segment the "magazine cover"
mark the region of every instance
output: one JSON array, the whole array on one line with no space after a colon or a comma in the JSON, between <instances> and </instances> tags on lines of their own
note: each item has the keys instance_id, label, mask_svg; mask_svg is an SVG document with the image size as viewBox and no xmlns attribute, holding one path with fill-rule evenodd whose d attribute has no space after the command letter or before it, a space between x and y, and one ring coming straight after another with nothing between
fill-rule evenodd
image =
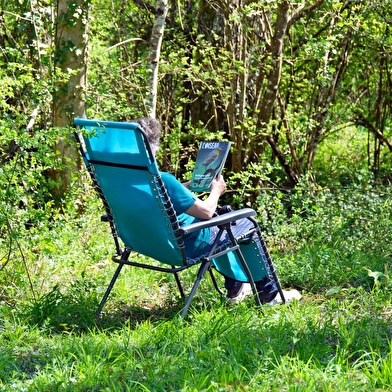
<instances>
[{"instance_id":1,"label":"magazine cover","mask_svg":"<svg viewBox=\"0 0 392 392\"><path fill-rule=\"evenodd\" d=\"M202 142L197 155L194 169L192 174L192 178L190 184L190 190L197 192L203 192L209 190L212 180L220 174L230 150L231 142Z\"/></svg>"}]
</instances>

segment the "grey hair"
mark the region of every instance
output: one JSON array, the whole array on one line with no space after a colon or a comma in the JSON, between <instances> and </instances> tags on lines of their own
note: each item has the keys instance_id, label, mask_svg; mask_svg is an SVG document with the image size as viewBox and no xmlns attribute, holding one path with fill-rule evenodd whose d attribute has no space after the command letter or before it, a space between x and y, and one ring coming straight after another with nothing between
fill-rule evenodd
<instances>
[{"instance_id":1,"label":"grey hair","mask_svg":"<svg viewBox=\"0 0 392 392\"><path fill-rule=\"evenodd\" d=\"M162 131L162 127L159 121L153 118L144 118L144 117L131 121L139 124L140 128L144 131L147 137L151 147L154 154L159 150L160 139Z\"/></svg>"}]
</instances>

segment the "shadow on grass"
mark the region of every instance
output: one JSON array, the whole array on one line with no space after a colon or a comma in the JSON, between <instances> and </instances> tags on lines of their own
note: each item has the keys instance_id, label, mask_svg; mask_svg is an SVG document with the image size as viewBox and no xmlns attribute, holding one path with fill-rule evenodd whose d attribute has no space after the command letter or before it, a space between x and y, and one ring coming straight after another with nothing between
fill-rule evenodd
<instances>
[{"instance_id":1,"label":"shadow on grass","mask_svg":"<svg viewBox=\"0 0 392 392\"><path fill-rule=\"evenodd\" d=\"M160 323L158 322L169 320L175 317L182 309L183 305L183 301L179 299L178 303L160 307L155 306L131 305L125 305L115 308L104 310L96 319L96 324L102 329L120 327L127 323L132 329L139 324L149 320L152 323Z\"/></svg>"},{"instance_id":2,"label":"shadow on grass","mask_svg":"<svg viewBox=\"0 0 392 392\"><path fill-rule=\"evenodd\" d=\"M169 296L164 301L157 305L147 302L136 304L117 304L112 300L106 304L101 314L98 319L98 324L101 328L121 326L128 324L131 328L135 328L138 324L148 321L153 323L157 323L179 317L185 305L185 299L178 297ZM225 297L218 295L214 289L210 291L205 291L201 294L194 297L186 315L184 320L190 320L193 312L198 313L218 307L222 307L229 306Z\"/></svg>"},{"instance_id":3,"label":"shadow on grass","mask_svg":"<svg viewBox=\"0 0 392 392\"><path fill-rule=\"evenodd\" d=\"M95 287L85 281L80 281L63 290L57 285L50 291L36 300L29 303L20 310L20 315L29 325L38 327L52 333L83 333L96 328L103 330L121 328L125 323L133 327L148 320L155 323L171 319L181 311L184 304L183 299L171 300L161 306L151 306L143 304L130 305L117 303L112 300L106 304L102 313L98 317L96 312L100 301Z\"/></svg>"}]
</instances>

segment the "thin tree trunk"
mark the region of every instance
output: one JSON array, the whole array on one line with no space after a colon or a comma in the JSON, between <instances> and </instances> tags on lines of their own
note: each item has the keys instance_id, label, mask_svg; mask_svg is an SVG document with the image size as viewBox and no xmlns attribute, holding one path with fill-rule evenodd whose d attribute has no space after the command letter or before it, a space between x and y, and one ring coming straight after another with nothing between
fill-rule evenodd
<instances>
[{"instance_id":1,"label":"thin tree trunk","mask_svg":"<svg viewBox=\"0 0 392 392\"><path fill-rule=\"evenodd\" d=\"M284 1L278 5L278 11L277 20L275 26L275 30L271 44L271 55L272 59L271 64L271 70L268 76L267 88L264 97L260 106L261 108L257 123L258 129L264 129L271 117L278 92L279 85L281 77L282 67L284 41L289 21L289 1Z\"/></svg>"},{"instance_id":2,"label":"thin tree trunk","mask_svg":"<svg viewBox=\"0 0 392 392\"><path fill-rule=\"evenodd\" d=\"M268 79L266 91L260 106L260 110L257 122L257 128L261 130L266 130L267 124L271 118L274 109L274 105L278 95L278 91L281 77L283 57L284 40L288 27L290 19L289 11L290 5L288 1L282 1L278 7L277 19L275 24L275 28L271 43L271 70L268 75ZM298 181L297 176L288 163L273 137L267 135L266 139L285 171L292 185L295 185ZM255 153L260 156L262 147L260 143L255 146ZM266 133L261 131L260 134L264 134Z\"/></svg>"},{"instance_id":3,"label":"thin tree trunk","mask_svg":"<svg viewBox=\"0 0 392 392\"><path fill-rule=\"evenodd\" d=\"M228 131L230 138L234 143L234 147L232 151L231 170L238 173L242 168L243 164L243 147L244 140L242 127L236 127L237 123L243 123L246 103L246 89L247 69L246 56L247 44L243 33L241 21L230 20L230 9L241 9L243 5L241 0L230 2L230 6L225 7L225 37L226 43L233 57L233 61L243 62L242 70L234 77L230 81L230 85L231 95L225 111Z\"/></svg>"},{"instance_id":4,"label":"thin tree trunk","mask_svg":"<svg viewBox=\"0 0 392 392\"><path fill-rule=\"evenodd\" d=\"M168 10L168 0L160 0L157 2L156 13L156 17L152 32L150 44L150 67L152 75L149 107L148 109L149 111L148 116L155 118L156 116L156 111L158 88L158 79L159 63L161 47L164 31L165 21Z\"/></svg>"},{"instance_id":5,"label":"thin tree trunk","mask_svg":"<svg viewBox=\"0 0 392 392\"><path fill-rule=\"evenodd\" d=\"M350 48L351 35L352 31L349 27L344 37L342 43L342 48L340 56L335 66L336 70L329 85L325 87L324 86L320 87L315 108L314 114L312 117L314 125L316 124L314 128L311 132L309 138L305 151L304 158L307 159L306 164L306 171L311 171L316 151L323 133L323 125L328 114L328 110L330 106L334 101L337 89L347 65L348 55ZM329 58L329 52L326 52L324 58L326 69L331 61ZM333 34L333 29L335 22L333 18L331 22L330 35Z\"/></svg>"}]
</instances>

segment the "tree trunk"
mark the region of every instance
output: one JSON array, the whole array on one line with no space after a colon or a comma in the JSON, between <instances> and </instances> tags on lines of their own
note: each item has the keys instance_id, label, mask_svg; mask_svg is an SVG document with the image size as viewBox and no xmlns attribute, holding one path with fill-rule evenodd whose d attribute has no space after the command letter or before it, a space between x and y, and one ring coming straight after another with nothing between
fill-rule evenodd
<instances>
[{"instance_id":1,"label":"tree trunk","mask_svg":"<svg viewBox=\"0 0 392 392\"><path fill-rule=\"evenodd\" d=\"M334 101L336 93L344 72L347 66L348 55L350 48L352 29L349 27L341 43L341 53L333 68L336 70L332 76L330 84L325 86L320 86L314 110L314 112L311 117L315 125L314 128L309 131L309 137L303 158L306 159L306 171L311 171L313 166L314 157L321 138L324 132L323 127L330 106ZM326 51L324 58L325 69L329 68L334 62L330 57L329 51ZM333 35L335 21L333 17L331 21L330 31L329 35Z\"/></svg>"},{"instance_id":2,"label":"tree trunk","mask_svg":"<svg viewBox=\"0 0 392 392\"><path fill-rule=\"evenodd\" d=\"M267 87L262 101L260 107L259 115L257 121L257 127L260 131L260 135L266 134L267 125L271 118L273 113L275 102L278 96L280 80L281 78L283 57L284 41L289 24L290 19L289 10L290 6L288 1L284 1L278 5L278 12L274 32L271 43L271 69L267 78ZM273 137L269 136L266 139L285 171L292 187L298 182L298 178L286 160ZM261 155L262 149L261 143L256 143L254 149L256 155ZM259 136L257 141L259 141L265 136Z\"/></svg>"},{"instance_id":3,"label":"tree trunk","mask_svg":"<svg viewBox=\"0 0 392 392\"><path fill-rule=\"evenodd\" d=\"M150 67L152 75L150 95L150 100L148 110L149 111L148 116L155 118L156 116L156 108L158 88L158 78L159 62L161 47L164 31L165 21L168 10L168 0L160 0L157 2L156 13L156 17L152 32L150 44Z\"/></svg>"},{"instance_id":4,"label":"tree trunk","mask_svg":"<svg viewBox=\"0 0 392 392\"><path fill-rule=\"evenodd\" d=\"M277 97L279 85L281 77L282 67L284 41L289 21L289 1L284 1L279 4L277 18L275 26L275 30L271 44L271 55L272 59L271 64L271 69L268 76L267 88L264 97L260 106L261 108L258 118L257 125L259 129L264 129L271 117L273 110L275 101Z\"/></svg>"},{"instance_id":5,"label":"tree trunk","mask_svg":"<svg viewBox=\"0 0 392 392\"><path fill-rule=\"evenodd\" d=\"M75 117L85 117L85 106L84 91L86 86L87 56L88 12L88 0L80 0L71 1L63 0L57 0L56 30L54 64L54 76L57 80L56 89L53 95L53 125L57 127L66 127L71 126ZM59 140L55 147L56 151L62 159L63 164L61 169L52 170L51 176L56 182L58 187L53 189L53 196L59 200L71 186L72 174L80 169L80 161L77 147L71 141L71 136L69 132L64 132L64 137Z\"/></svg>"}]
</instances>

